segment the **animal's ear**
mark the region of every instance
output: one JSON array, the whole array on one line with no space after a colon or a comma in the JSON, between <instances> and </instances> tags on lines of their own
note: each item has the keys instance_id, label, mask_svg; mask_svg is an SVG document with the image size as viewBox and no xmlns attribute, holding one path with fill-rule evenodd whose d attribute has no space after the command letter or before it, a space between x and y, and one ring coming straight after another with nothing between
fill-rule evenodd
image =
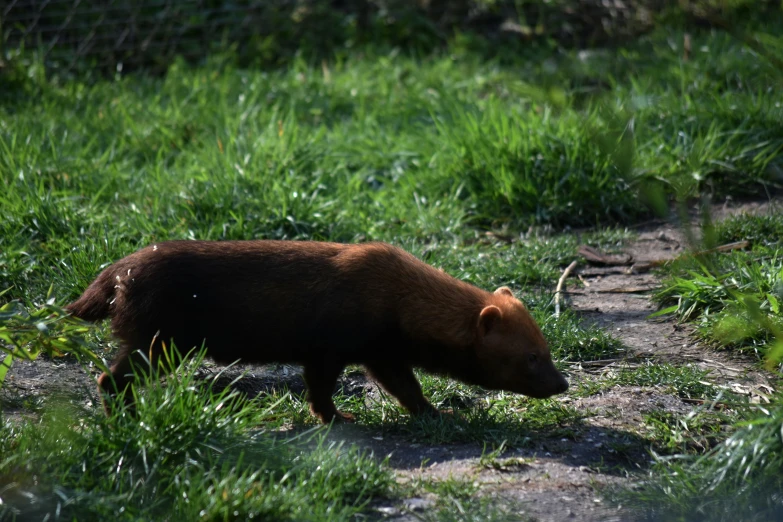
<instances>
[{"instance_id":1,"label":"animal's ear","mask_svg":"<svg viewBox=\"0 0 783 522\"><path fill-rule=\"evenodd\" d=\"M489 305L481 310L478 323L479 331L482 337L492 330L502 318L502 311L497 306Z\"/></svg>"},{"instance_id":2,"label":"animal's ear","mask_svg":"<svg viewBox=\"0 0 783 522\"><path fill-rule=\"evenodd\" d=\"M512 291L507 287L506 286L502 286L497 289L494 293L496 295L506 295L511 297L515 297Z\"/></svg>"}]
</instances>

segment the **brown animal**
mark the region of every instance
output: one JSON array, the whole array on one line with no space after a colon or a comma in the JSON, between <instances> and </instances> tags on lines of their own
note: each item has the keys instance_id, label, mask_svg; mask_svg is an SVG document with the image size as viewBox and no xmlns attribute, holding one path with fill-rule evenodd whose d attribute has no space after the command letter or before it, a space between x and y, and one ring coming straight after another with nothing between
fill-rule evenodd
<instances>
[{"instance_id":1,"label":"brown animal","mask_svg":"<svg viewBox=\"0 0 783 522\"><path fill-rule=\"evenodd\" d=\"M123 393L132 380L131 362L143 362L141 354L150 355L153 366L162 353L162 344L173 340L180 349L206 344L208 355L217 362L288 363L302 364L311 411L324 422L351 417L337 411L331 396L340 374L347 364L360 364L412 414L437 414L437 410L427 401L413 372L415 367L488 388L543 398L566 391L568 383L554 366L544 336L522 303L504 286L491 293L458 280L426 264L401 249L382 243L350 244L261 240L257 241L171 241L149 246L108 266L77 301L66 307L73 315L92 322L111 316L113 332L122 345L109 374L100 375L99 386L103 394Z\"/></svg>"}]
</instances>

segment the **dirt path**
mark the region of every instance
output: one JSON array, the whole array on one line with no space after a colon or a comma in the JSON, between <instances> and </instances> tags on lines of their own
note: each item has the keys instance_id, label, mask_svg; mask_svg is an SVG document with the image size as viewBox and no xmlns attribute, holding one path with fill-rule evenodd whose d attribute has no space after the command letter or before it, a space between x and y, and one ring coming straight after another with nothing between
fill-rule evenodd
<instances>
[{"instance_id":1,"label":"dirt path","mask_svg":"<svg viewBox=\"0 0 783 522\"><path fill-rule=\"evenodd\" d=\"M654 273L616 273L617 268L590 268L581 271L585 283L578 293L570 295L571 307L588 320L592 320L612 333L637 357L653 357L661 362L680 363L693 363L705 370L709 370L714 378L726 382L736 379L755 379L760 377L749 360L742 357L731 357L723 353L707 349L694 341L693 328L668 319L647 319L656 309L648 294L661 283ZM636 241L624 249L639 264L675 258L686 251L686 241L682 232L669 225L661 225L640 233Z\"/></svg>"},{"instance_id":2,"label":"dirt path","mask_svg":"<svg viewBox=\"0 0 783 522\"><path fill-rule=\"evenodd\" d=\"M626 483L649 464L650 458L638 435L644 413L663 412L684 415L704 407L649 388L621 386L588 397L562 400L590 413L574 440L542 440L536 448L506 452L500 460L523 462L499 470L480 466L481 449L474 445L413 448L401 441L369 445L380 454L394 451L392 462L402 480L464 478L482 485L481 492L510 507L520 518L544 522L628 520L628 514L619 506L606 505L598 490L607 485ZM590 378L625 362L642 360L676 364L693 364L709 372L710 381L742 393L767 392L762 386L770 384L768 377L748 358L731 356L708 348L695 341L691 327L677 324L673 319L651 320L646 318L656 309L648 293L661 283L653 273L621 273L616 269L582 269L581 283L568 285L570 306L585 318L606 328L629 349L623 360L601 365L574 365L570 378ZM623 249L639 263L674 258L686 250L687 243L682 232L668 224L657 224L642 231L634 242ZM411 521L420 519L408 508L428 505L425 497L408 506L384 507L391 520ZM752 204L717 210L722 217L738 211L764 211L769 205ZM426 466L420 465L421 459L428 459Z\"/></svg>"},{"instance_id":3,"label":"dirt path","mask_svg":"<svg viewBox=\"0 0 783 522\"><path fill-rule=\"evenodd\" d=\"M627 482L648 465L650 459L644 440L639 436L643 414L653 411L684 414L704 407L654 389L624 386L579 399L567 395L559 399L588 413L574 435L567 438L543 438L527 448L506 451L495 466L481 466L482 449L479 444L417 445L398 435L371 436L360 426L338 426L330 436L359 443L380 456L391 455L390 463L401 482L455 478L475 483L481 495L497 498L498 503L511 509L520 520L539 520L543 522L628 520L621 507L607 505L598 492L603 486ZM588 321L594 321L619 338L628 349L623 361L571 366L571 382L593 378L628 361L646 360L696 365L709 371L712 382L748 392L770 383L750 359L734 358L696 343L690 329L676 324L672 319L654 321L646 318L655 310L648 293L660 283L653 273L621 273L616 269L582 269L581 280L574 278L569 281L568 303ZM77 392L86 407L92 406L96 398L93 382L77 364L41 360L34 363L16 361L0 394L5 415L19 415L41 397L58 392ZM673 258L684 251L687 245L680 231L667 224L648 226L626 250L638 262ZM432 507L434 496L425 495L402 502L376 504L377 517L400 522L417 520ZM250 387L262 388L284 380L293 391L304 389L298 372L280 366L271 371L255 368ZM373 386L360 375L350 374L342 378L343 388L372 393Z\"/></svg>"}]
</instances>

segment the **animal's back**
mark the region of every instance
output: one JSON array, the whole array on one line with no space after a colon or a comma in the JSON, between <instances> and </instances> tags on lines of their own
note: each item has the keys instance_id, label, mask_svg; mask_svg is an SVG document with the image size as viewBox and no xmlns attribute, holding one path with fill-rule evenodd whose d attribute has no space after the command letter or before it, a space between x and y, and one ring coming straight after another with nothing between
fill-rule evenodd
<instances>
[{"instance_id":1,"label":"animal's back","mask_svg":"<svg viewBox=\"0 0 783 522\"><path fill-rule=\"evenodd\" d=\"M310 242L266 241L216 242L175 241L156 244L135 253L118 262L112 272L114 279L113 330L119 338L138 346L149 342L156 333L164 342L173 338L180 348L189 349L205 340L212 356L219 360L298 361L309 356L312 350L338 349L347 352L358 349L374 336L393 335L397 321L395 307L397 288L386 288L381 271L386 267L374 266L373 247ZM380 247L380 257L393 258L400 253Z\"/></svg>"}]
</instances>

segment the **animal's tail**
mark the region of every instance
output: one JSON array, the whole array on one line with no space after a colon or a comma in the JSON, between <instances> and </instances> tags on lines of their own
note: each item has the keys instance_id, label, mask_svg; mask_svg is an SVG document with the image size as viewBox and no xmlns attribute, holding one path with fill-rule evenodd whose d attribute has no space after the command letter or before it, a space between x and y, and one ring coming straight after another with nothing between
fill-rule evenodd
<instances>
[{"instance_id":1,"label":"animal's tail","mask_svg":"<svg viewBox=\"0 0 783 522\"><path fill-rule=\"evenodd\" d=\"M87 321L96 322L109 317L111 302L114 298L115 292L115 281L112 276L117 271L115 266L107 268L92 282L79 299L65 307L72 315Z\"/></svg>"}]
</instances>

